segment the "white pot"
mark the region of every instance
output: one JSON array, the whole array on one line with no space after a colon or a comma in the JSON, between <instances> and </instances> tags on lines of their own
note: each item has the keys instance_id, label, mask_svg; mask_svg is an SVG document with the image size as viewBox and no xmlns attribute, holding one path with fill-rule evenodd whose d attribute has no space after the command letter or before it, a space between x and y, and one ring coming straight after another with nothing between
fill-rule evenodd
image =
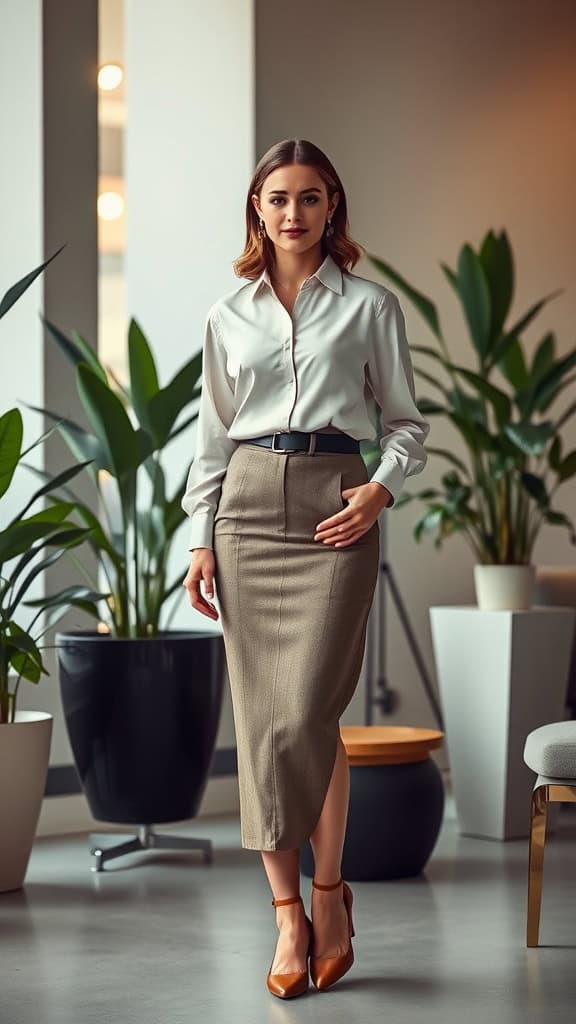
<instances>
[{"instance_id":1,"label":"white pot","mask_svg":"<svg viewBox=\"0 0 576 1024\"><path fill-rule=\"evenodd\" d=\"M23 886L36 831L45 789L54 717L45 712L16 710L14 723L0 723L0 893L18 890Z\"/></svg>"},{"instance_id":2,"label":"white pot","mask_svg":"<svg viewBox=\"0 0 576 1024\"><path fill-rule=\"evenodd\" d=\"M478 607L484 610L527 610L532 606L535 578L535 567L531 565L490 565L476 564L474 568L474 580Z\"/></svg>"}]
</instances>

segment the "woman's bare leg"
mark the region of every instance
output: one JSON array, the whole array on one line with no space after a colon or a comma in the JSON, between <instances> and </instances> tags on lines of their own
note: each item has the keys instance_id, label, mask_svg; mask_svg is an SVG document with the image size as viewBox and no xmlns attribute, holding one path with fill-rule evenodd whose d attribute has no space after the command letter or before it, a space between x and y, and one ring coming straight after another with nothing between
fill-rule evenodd
<instances>
[{"instance_id":1,"label":"woman's bare leg","mask_svg":"<svg viewBox=\"0 0 576 1024\"><path fill-rule=\"evenodd\" d=\"M275 954L271 969L271 974L280 974L298 972L306 969L306 955L309 938L308 927L305 921L305 912L302 902L276 907L276 923L280 931ZM272 893L274 898L286 898L300 894L300 850L296 848L291 850L271 851L260 851Z\"/></svg>"},{"instance_id":2,"label":"woman's bare leg","mask_svg":"<svg viewBox=\"0 0 576 1024\"><path fill-rule=\"evenodd\" d=\"M350 782L348 760L345 746L339 736L336 758L331 778L319 820L310 838L315 863L314 878L320 884L333 884L340 878L342 856L348 812ZM328 892L312 888L311 905L311 915L314 927L314 955L321 957L342 956L348 948L348 921L342 894L342 885Z\"/></svg>"}]
</instances>

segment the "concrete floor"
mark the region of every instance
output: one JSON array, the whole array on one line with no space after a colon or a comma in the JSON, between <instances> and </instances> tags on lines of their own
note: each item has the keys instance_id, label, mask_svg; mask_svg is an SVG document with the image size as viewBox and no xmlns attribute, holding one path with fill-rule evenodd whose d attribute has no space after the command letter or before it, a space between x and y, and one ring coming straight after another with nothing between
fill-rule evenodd
<instances>
[{"instance_id":1,"label":"concrete floor","mask_svg":"<svg viewBox=\"0 0 576 1024\"><path fill-rule=\"evenodd\" d=\"M0 1021L5 1024L192 1024L197 1021L212 1024L280 1024L291 1020L355 1024L384 1021L394 1024L511 1024L573 1022L576 1018L576 812L562 808L558 828L547 845L541 937L542 948L525 948L526 841L502 843L460 837L449 803L441 835L424 878L389 883L353 883L356 961L350 972L333 988L284 1002L269 994L264 983L276 940L275 916L259 853L240 848L238 820L224 817L202 818L180 831L214 841L213 864L204 865L196 854L150 851L116 860L99 875L90 872L87 836L41 839L34 846L24 890L0 896ZM309 908L310 879L302 878L302 893Z\"/></svg>"}]
</instances>

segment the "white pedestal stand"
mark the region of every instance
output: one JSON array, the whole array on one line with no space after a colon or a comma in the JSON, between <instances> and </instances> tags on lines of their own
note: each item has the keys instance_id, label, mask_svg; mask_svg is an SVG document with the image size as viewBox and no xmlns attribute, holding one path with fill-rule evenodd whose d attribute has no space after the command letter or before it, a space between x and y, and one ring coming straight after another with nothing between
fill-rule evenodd
<instances>
[{"instance_id":1,"label":"white pedestal stand","mask_svg":"<svg viewBox=\"0 0 576 1024\"><path fill-rule=\"evenodd\" d=\"M529 834L530 804L534 775L524 763L522 755L527 734L537 726L566 719L565 697L576 613L574 609L537 607L524 611L489 611L464 607L432 607L430 611L433 645L442 704L453 788L461 832L466 835L503 840L524 837Z\"/></svg>"}]
</instances>

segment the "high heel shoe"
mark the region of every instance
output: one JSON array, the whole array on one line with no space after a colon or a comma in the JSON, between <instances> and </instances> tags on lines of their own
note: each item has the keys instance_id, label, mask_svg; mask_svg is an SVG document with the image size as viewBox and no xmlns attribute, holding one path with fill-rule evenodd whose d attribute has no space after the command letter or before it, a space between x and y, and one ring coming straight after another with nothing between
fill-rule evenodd
<instances>
[{"instance_id":1,"label":"high heel shoe","mask_svg":"<svg viewBox=\"0 0 576 1024\"><path fill-rule=\"evenodd\" d=\"M308 966L308 959L310 955L312 943L312 921L305 915L309 931L309 940L306 955L306 969L301 972L270 974L274 958L271 963L266 981L267 987L271 993L281 998L291 998L303 994L308 988L309 983ZM301 895L289 898L279 899L274 898L271 902L274 907L303 901Z\"/></svg>"},{"instance_id":2,"label":"high heel shoe","mask_svg":"<svg viewBox=\"0 0 576 1024\"><path fill-rule=\"evenodd\" d=\"M351 941L351 937L355 935L352 918L352 905L353 897L352 892L347 883L341 877L337 883L329 885L321 885L312 880L312 886L317 889L327 891L336 889L341 883L343 887L343 898L348 916L349 936L349 943L347 951L342 955L331 957L317 957L311 954L310 959L310 976L313 983L318 990L325 990L341 978L351 967L354 961L354 954Z\"/></svg>"}]
</instances>

